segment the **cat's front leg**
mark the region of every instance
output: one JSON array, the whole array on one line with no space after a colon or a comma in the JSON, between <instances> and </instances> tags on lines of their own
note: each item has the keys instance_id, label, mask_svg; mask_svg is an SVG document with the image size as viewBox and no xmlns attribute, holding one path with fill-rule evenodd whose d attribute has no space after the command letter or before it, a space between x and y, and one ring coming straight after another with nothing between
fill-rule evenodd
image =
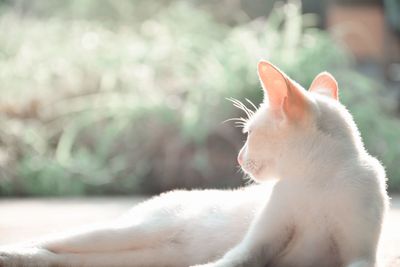
<instances>
[{"instance_id":1,"label":"cat's front leg","mask_svg":"<svg viewBox=\"0 0 400 267\"><path fill-rule=\"evenodd\" d=\"M194 267L262 267L274 260L274 257L282 251L290 242L294 235L294 225L291 224L290 213L288 209L283 209L278 201L279 199L275 200L272 196L270 201L266 206L254 220L244 238L239 244L229 251L220 259L214 262L201 265L197 265Z\"/></svg>"}]
</instances>

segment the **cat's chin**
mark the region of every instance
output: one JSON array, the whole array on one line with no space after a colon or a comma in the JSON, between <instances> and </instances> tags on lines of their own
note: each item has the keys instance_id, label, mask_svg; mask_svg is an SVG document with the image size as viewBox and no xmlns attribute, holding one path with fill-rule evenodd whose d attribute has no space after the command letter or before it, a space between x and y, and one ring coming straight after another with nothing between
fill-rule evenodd
<instances>
[{"instance_id":1,"label":"cat's chin","mask_svg":"<svg viewBox=\"0 0 400 267\"><path fill-rule=\"evenodd\" d=\"M250 175L250 177L254 182L261 183L269 180L271 180L263 176L260 176Z\"/></svg>"},{"instance_id":2,"label":"cat's chin","mask_svg":"<svg viewBox=\"0 0 400 267\"><path fill-rule=\"evenodd\" d=\"M252 180L258 183L264 182L267 181L275 179L273 178L269 175L264 172L264 168L260 168L254 171L246 171L246 172Z\"/></svg>"},{"instance_id":3,"label":"cat's chin","mask_svg":"<svg viewBox=\"0 0 400 267\"><path fill-rule=\"evenodd\" d=\"M250 160L245 162L241 167L244 172L254 181L258 183L269 181L277 179L275 175L273 175L273 171L275 166L275 162L271 160L267 161L267 160L255 162L255 161Z\"/></svg>"},{"instance_id":4,"label":"cat's chin","mask_svg":"<svg viewBox=\"0 0 400 267\"><path fill-rule=\"evenodd\" d=\"M246 172L252 180L258 183L267 182L273 181L278 179L277 176L267 171L263 168L261 168L256 171L252 172Z\"/></svg>"}]
</instances>

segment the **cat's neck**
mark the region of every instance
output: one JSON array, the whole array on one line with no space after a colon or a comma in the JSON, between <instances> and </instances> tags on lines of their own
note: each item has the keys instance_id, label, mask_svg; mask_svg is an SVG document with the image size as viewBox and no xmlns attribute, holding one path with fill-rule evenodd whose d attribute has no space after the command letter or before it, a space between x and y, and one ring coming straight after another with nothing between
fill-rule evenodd
<instances>
[{"instance_id":1,"label":"cat's neck","mask_svg":"<svg viewBox=\"0 0 400 267\"><path fill-rule=\"evenodd\" d=\"M322 138L311 138L300 140L294 145L292 144L287 148L292 150L287 155L287 156L280 166L279 165L277 176L281 179L291 179L307 181L320 180L326 180L334 177L339 173L345 173L344 169L348 168L349 164L356 168L360 165L356 163L365 152L364 148L359 146L350 140L337 140L327 137Z\"/></svg>"}]
</instances>

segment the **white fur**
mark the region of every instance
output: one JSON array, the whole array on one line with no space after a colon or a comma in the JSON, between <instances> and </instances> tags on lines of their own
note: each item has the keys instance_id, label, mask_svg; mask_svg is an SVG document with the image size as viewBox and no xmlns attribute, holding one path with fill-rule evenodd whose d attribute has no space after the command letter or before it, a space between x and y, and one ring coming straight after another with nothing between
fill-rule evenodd
<instances>
[{"instance_id":1,"label":"white fur","mask_svg":"<svg viewBox=\"0 0 400 267\"><path fill-rule=\"evenodd\" d=\"M377 248L387 201L384 170L380 163L366 152L352 117L339 102L316 93L306 93L312 112L310 119L300 127L275 118L266 103L259 109L247 125L249 132L248 140L240 153L243 168L257 181L264 182L271 178L279 178L275 186L265 183L236 190L173 191L147 201L133 208L131 212L109 225L39 243L27 248L2 249L0 253L0 267L23 266L163 266L184 267L209 262L201 267L262 267L266 266L283 267L341 266L356 267L377 267Z\"/></svg>"},{"instance_id":2,"label":"white fur","mask_svg":"<svg viewBox=\"0 0 400 267\"><path fill-rule=\"evenodd\" d=\"M269 202L263 207L263 211L253 221L243 241L216 262L206 264L201 267L266 266L331 266L361 266L370 267L377 266L377 250L382 224L388 201L386 190L384 169L379 162L368 154L364 148L358 131L349 113L338 101L312 93L306 93L312 111L311 117L300 125L294 125L282 118L275 119L268 106L262 106L247 126L249 133L248 139L239 156L245 170L251 174L254 179L261 182L268 178L279 177L280 181L276 185Z\"/></svg>"},{"instance_id":3,"label":"white fur","mask_svg":"<svg viewBox=\"0 0 400 267\"><path fill-rule=\"evenodd\" d=\"M176 191L168 192L137 205L129 212L112 223L93 229L72 233L39 243L35 245L30 244L26 247L6 248L0 249L0 266L70 266L102 266L106 267L119 266L160 266L183 267L219 258L228 250L239 242L245 234L255 214L268 199L274 183L262 185L254 185L235 190L208 190Z\"/></svg>"}]
</instances>

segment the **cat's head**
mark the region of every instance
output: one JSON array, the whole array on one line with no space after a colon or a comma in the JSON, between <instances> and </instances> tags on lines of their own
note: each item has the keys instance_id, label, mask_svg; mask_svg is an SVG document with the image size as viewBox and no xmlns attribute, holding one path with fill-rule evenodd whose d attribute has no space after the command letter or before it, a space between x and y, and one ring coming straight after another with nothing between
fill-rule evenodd
<instances>
[{"instance_id":1,"label":"cat's head","mask_svg":"<svg viewBox=\"0 0 400 267\"><path fill-rule=\"evenodd\" d=\"M246 124L244 130L247 134L247 139L238 156L238 161L244 171L257 181L262 181L271 178L280 178L285 169L299 170L306 168L308 164L326 157L326 161L332 160L328 157L335 157L335 151L338 147L349 148L362 146L357 129L351 116L338 100L338 85L333 76L326 72L319 74L314 80L308 91L304 89L276 67L269 62L261 61L258 65L258 73L265 95L264 102Z\"/></svg>"}]
</instances>

